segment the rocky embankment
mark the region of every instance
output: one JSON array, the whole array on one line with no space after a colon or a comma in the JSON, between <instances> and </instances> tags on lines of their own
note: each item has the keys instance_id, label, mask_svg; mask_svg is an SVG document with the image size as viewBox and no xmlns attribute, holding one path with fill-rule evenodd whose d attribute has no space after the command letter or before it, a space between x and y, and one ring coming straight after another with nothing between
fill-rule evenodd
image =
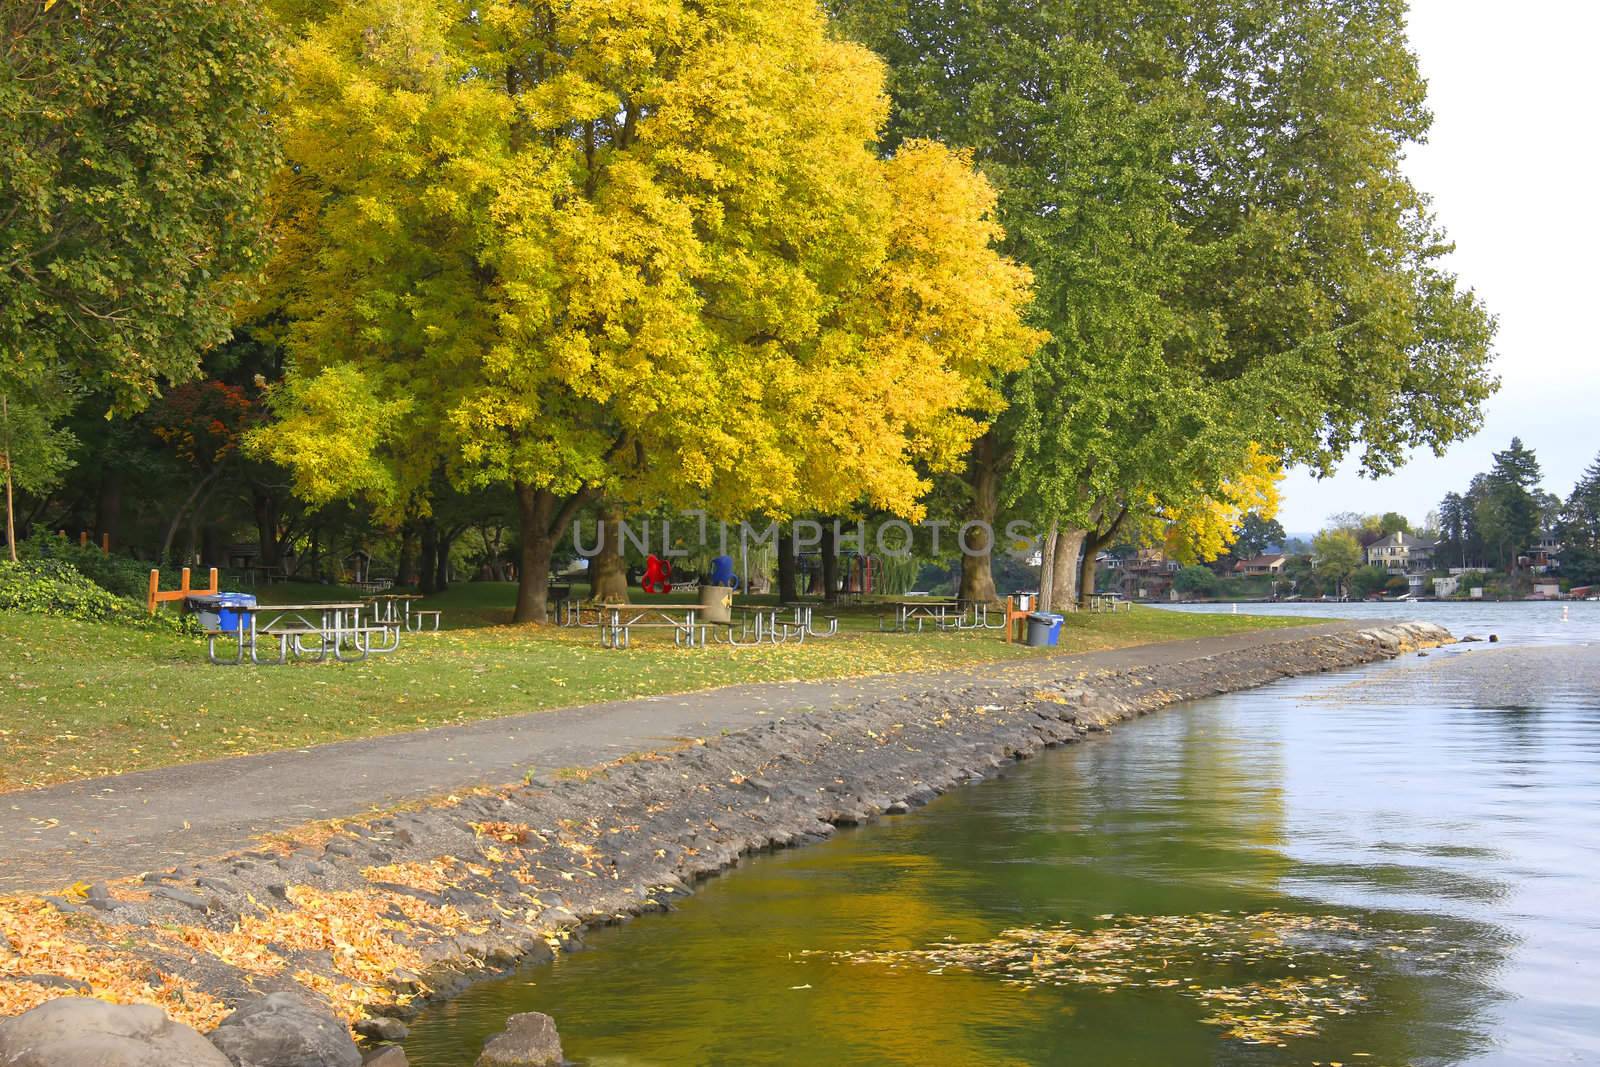
<instances>
[{"instance_id":1,"label":"rocky embankment","mask_svg":"<svg viewBox=\"0 0 1600 1067\"><path fill-rule=\"evenodd\" d=\"M295 1014L307 1004L344 1018L395 1064L408 1016L473 979L569 947L585 928L669 907L673 897L752 852L825 838L837 828L908 811L956 785L983 778L1007 763L1175 702L1391 657L1451 641L1439 627L1413 623L1325 633L1134 669L1082 671L1043 684L977 685L774 719L757 727L588 770L536 777L517 789L455 798L440 805L345 826L291 848L257 850L47 900L25 914L9 913L0 952L29 952L19 922L25 917L73 952L39 956L37 975L13 961L1 982L37 984L40 996L106 995L113 976L127 976L115 993L156 1001L197 1027L236 1065L360 1064L354 1048L287 1059L293 1036L313 1026L317 1012ZM51 1063L46 1059L7 1059L18 1020L0 1024L0 1064Z\"/></svg>"}]
</instances>

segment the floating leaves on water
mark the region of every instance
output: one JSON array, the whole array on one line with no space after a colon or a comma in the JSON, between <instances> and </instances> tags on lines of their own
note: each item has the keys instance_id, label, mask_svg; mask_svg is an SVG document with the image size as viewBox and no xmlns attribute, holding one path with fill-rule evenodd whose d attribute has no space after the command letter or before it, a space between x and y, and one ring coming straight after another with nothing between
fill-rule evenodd
<instances>
[{"instance_id":1,"label":"floating leaves on water","mask_svg":"<svg viewBox=\"0 0 1600 1067\"><path fill-rule=\"evenodd\" d=\"M1096 916L1105 925L1087 930L1067 925L1008 929L984 942L946 941L910 950L804 953L838 961L924 969L932 975L954 971L995 975L1004 983L1026 988L1087 986L1108 993L1121 989L1171 989L1202 1004L1209 1012L1202 1021L1222 1028L1224 1036L1247 1043L1280 1045L1288 1039L1315 1036L1328 1018L1353 1013L1369 999L1364 984L1344 973L1354 955L1381 951L1413 960L1440 961L1452 953L1433 944L1434 928L1373 930L1347 917L1267 911L1157 916ZM1259 980L1238 983L1243 973L1261 974Z\"/></svg>"}]
</instances>

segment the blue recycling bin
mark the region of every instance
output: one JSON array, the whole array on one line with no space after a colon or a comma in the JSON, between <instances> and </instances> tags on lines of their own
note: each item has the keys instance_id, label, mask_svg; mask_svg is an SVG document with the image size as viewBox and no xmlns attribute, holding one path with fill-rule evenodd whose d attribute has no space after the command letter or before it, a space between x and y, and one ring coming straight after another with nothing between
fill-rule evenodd
<instances>
[{"instance_id":1,"label":"blue recycling bin","mask_svg":"<svg viewBox=\"0 0 1600 1067\"><path fill-rule=\"evenodd\" d=\"M711 570L708 584L712 586L738 589L739 581L735 573L734 562L730 556L724 554L716 557L711 561Z\"/></svg>"},{"instance_id":2,"label":"blue recycling bin","mask_svg":"<svg viewBox=\"0 0 1600 1067\"><path fill-rule=\"evenodd\" d=\"M1058 645L1061 627L1065 617L1059 614L1034 612L1027 615L1027 628L1026 645L1034 647L1053 647Z\"/></svg>"},{"instance_id":3,"label":"blue recycling bin","mask_svg":"<svg viewBox=\"0 0 1600 1067\"><path fill-rule=\"evenodd\" d=\"M242 625L244 616L238 609L256 607L257 601L253 595L229 592L187 597L187 603L191 611L195 612L204 629L232 633L236 633Z\"/></svg>"}]
</instances>

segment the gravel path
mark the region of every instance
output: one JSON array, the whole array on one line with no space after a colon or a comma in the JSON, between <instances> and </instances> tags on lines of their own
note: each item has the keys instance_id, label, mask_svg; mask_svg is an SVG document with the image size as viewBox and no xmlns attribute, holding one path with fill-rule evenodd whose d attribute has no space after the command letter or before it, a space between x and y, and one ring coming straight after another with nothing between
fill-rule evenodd
<instances>
[{"instance_id":1,"label":"gravel path","mask_svg":"<svg viewBox=\"0 0 1600 1067\"><path fill-rule=\"evenodd\" d=\"M322 819L346 817L477 786L519 782L530 774L572 766L590 766L632 753L671 747L686 740L741 729L776 717L980 684L1012 685L1059 680L1078 672L1164 666L1235 651L1261 648L1362 628L1359 622L1340 622L930 672L883 675L820 682L741 685L688 694L609 702L263 755L232 758L100 778L0 796L0 838L5 844L0 892L47 892L77 880L116 879L245 848L258 836Z\"/></svg>"}]
</instances>

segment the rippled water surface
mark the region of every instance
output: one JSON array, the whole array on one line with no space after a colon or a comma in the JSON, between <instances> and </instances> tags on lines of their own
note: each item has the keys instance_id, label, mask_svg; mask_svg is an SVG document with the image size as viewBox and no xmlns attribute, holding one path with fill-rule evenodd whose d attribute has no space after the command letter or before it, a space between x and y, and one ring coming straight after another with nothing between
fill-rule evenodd
<instances>
[{"instance_id":1,"label":"rippled water surface","mask_svg":"<svg viewBox=\"0 0 1600 1067\"><path fill-rule=\"evenodd\" d=\"M1507 639L1195 703L1119 727L1114 735L1046 754L993 781L951 792L924 809L810 847L760 858L706 885L675 912L589 935L589 949L478 987L420 1020L406 1049L420 1067L466 1066L512 1011L540 1010L556 1017L570 1058L592 1064L1388 1064L1600 1063L1600 644L1600 610L1564 627L1552 605L1503 605L1471 625Z\"/></svg>"}]
</instances>

